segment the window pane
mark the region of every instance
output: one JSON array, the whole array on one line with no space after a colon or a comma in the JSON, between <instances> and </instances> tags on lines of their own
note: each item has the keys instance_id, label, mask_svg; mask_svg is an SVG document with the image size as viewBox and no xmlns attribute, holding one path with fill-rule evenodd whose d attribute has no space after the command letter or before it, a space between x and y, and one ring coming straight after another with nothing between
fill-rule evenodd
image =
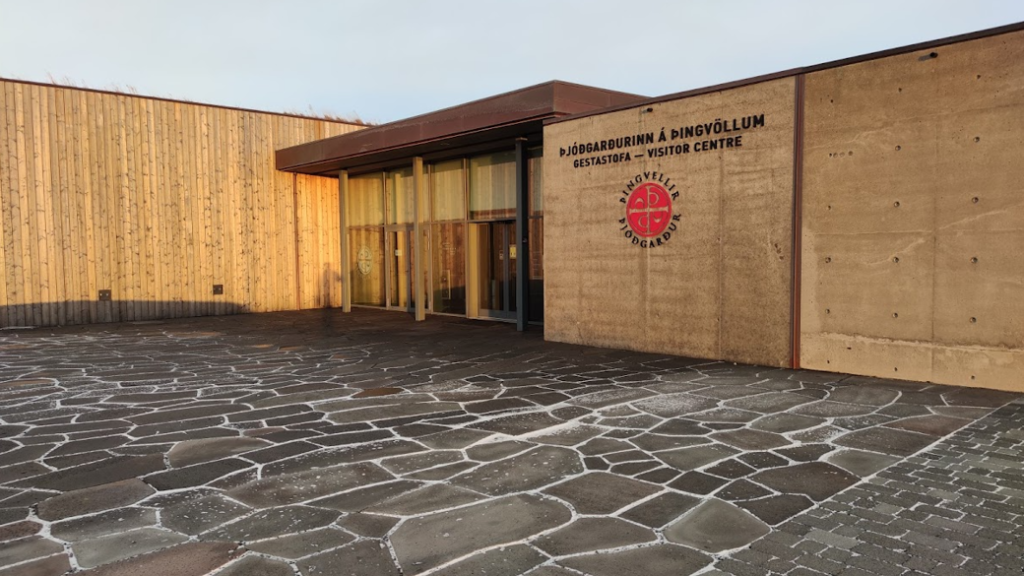
<instances>
[{"instance_id":1,"label":"window pane","mask_svg":"<svg viewBox=\"0 0 1024 576\"><path fill-rule=\"evenodd\" d=\"M382 228L372 228L368 229L353 229L349 231L352 291L351 295L352 303L359 305L384 306L384 237Z\"/></svg>"},{"instance_id":2,"label":"window pane","mask_svg":"<svg viewBox=\"0 0 1024 576\"><path fill-rule=\"evenodd\" d=\"M465 219L465 204L463 164L462 160L453 160L432 165L431 178L432 204L432 220L437 221L461 220Z\"/></svg>"},{"instance_id":3,"label":"window pane","mask_svg":"<svg viewBox=\"0 0 1024 576\"><path fill-rule=\"evenodd\" d=\"M542 149L538 148L534 148L527 152L528 162L529 209L530 216L543 216L542 177Z\"/></svg>"},{"instance_id":4,"label":"window pane","mask_svg":"<svg viewBox=\"0 0 1024 576\"><path fill-rule=\"evenodd\" d=\"M515 218L515 152L511 151L471 158L469 178L470 190L470 218L487 220Z\"/></svg>"},{"instance_id":5,"label":"window pane","mask_svg":"<svg viewBox=\"0 0 1024 576\"><path fill-rule=\"evenodd\" d=\"M432 308L434 312L460 314L466 314L465 241L465 225L461 223L445 223L432 225Z\"/></svg>"},{"instance_id":6,"label":"window pane","mask_svg":"<svg viewBox=\"0 0 1024 576\"><path fill-rule=\"evenodd\" d=\"M414 222L415 214L415 207L413 186L412 169L406 168L387 172L387 190L388 212L387 216L389 224L401 224Z\"/></svg>"},{"instance_id":7,"label":"window pane","mask_svg":"<svg viewBox=\"0 0 1024 576\"><path fill-rule=\"evenodd\" d=\"M370 174L350 177L348 184L348 196L346 206L348 213L348 226L383 225L384 221L383 181L381 173Z\"/></svg>"}]
</instances>

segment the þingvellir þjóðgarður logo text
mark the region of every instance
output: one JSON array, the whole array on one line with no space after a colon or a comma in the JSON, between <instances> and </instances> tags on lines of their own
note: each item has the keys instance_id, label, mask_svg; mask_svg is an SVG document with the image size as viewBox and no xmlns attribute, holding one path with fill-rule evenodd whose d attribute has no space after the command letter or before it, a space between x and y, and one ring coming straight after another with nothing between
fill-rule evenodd
<instances>
[{"instance_id":1,"label":"\u00feingvellir \u00fej\u00f3\u00f0gar\u00f0ur logo text","mask_svg":"<svg viewBox=\"0 0 1024 576\"><path fill-rule=\"evenodd\" d=\"M676 186L665 174L658 172L643 172L633 177L621 192L619 201L625 205L624 216L619 220L620 231L629 242L642 248L653 248L661 246L668 242L676 231L682 215L673 210L673 203L679 196Z\"/></svg>"}]
</instances>

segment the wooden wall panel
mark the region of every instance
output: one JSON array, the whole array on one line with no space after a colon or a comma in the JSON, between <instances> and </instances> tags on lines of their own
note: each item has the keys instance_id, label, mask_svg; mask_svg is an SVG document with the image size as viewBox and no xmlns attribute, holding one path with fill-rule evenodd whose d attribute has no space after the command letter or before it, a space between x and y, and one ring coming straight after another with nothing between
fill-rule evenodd
<instances>
[{"instance_id":1,"label":"wooden wall panel","mask_svg":"<svg viewBox=\"0 0 1024 576\"><path fill-rule=\"evenodd\" d=\"M1024 129L1024 32L1015 32L808 74L807 78L804 192L801 363L807 368L1024 391L1024 169L1020 154Z\"/></svg>"},{"instance_id":2,"label":"wooden wall panel","mask_svg":"<svg viewBox=\"0 0 1024 576\"><path fill-rule=\"evenodd\" d=\"M11 189L10 175L13 173L10 167L11 153L11 145L9 121L14 115L9 113L8 102L8 91L5 86L0 86L0 189ZM0 218L0 271L4 271L0 283L0 325L8 325L10 321L11 311L8 304L8 288L6 278L8 250L8 231L11 227L10 218L10 210L4 209Z\"/></svg>"},{"instance_id":3,"label":"wooden wall panel","mask_svg":"<svg viewBox=\"0 0 1024 576\"><path fill-rule=\"evenodd\" d=\"M279 173L274 168L274 150L359 129L352 124L0 79L0 326L61 325L277 310L340 305L337 205L337 182L333 179ZM112 302L98 302L99 290L112 290ZM224 296L212 295L213 284L224 284Z\"/></svg>"},{"instance_id":4,"label":"wooden wall panel","mask_svg":"<svg viewBox=\"0 0 1024 576\"><path fill-rule=\"evenodd\" d=\"M338 217L338 187L336 181L302 175L295 175L300 185L316 189L317 193L297 196L297 220L300 224L299 232L296 236L299 244L299 283L316 288L302 291L301 307L306 308L335 307L341 306L340 237L340 227Z\"/></svg>"},{"instance_id":5,"label":"wooden wall panel","mask_svg":"<svg viewBox=\"0 0 1024 576\"><path fill-rule=\"evenodd\" d=\"M754 85L552 124L545 128L544 161L545 337L551 340L780 366L788 366L790 355L795 79L787 78ZM672 207L681 217L678 228L664 245L647 249L630 243L621 229L626 206L618 200L632 179L651 180L644 172L665 174L680 192ZM631 153L631 160L575 168L573 160L604 156L609 153L561 154L573 145L652 132L654 143L614 150ZM672 138L673 129L763 115L765 126L704 136ZM720 150L693 151L698 142L742 135L742 146ZM648 150L684 144L691 147L688 153L648 156Z\"/></svg>"}]
</instances>

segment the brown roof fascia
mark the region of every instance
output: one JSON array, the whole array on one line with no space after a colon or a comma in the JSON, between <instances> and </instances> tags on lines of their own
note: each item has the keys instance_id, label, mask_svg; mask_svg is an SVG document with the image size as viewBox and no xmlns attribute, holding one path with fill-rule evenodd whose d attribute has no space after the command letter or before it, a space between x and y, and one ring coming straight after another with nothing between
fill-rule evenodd
<instances>
[{"instance_id":1,"label":"brown roof fascia","mask_svg":"<svg viewBox=\"0 0 1024 576\"><path fill-rule=\"evenodd\" d=\"M379 150L342 158L321 157L322 159L297 167L282 167L279 160L278 170L333 177L341 169L352 169L358 172L398 166L409 165L413 156L441 158L449 154L458 155L460 151L473 148L478 148L488 143L511 142L517 138L535 136L539 137L543 128L543 120L549 116L542 116L525 121L490 127L480 130ZM303 146L312 149L321 142L317 141Z\"/></svg>"},{"instance_id":2,"label":"brown roof fascia","mask_svg":"<svg viewBox=\"0 0 1024 576\"><path fill-rule=\"evenodd\" d=\"M122 92L84 87L67 84L31 81L14 78L0 77L0 82L8 82L29 85L94 93L99 94L128 97L154 101L198 106L233 111L262 114L335 123L356 126L373 126L365 122L339 119L334 119L308 115L253 109L186 100L137 94L129 92Z\"/></svg>"},{"instance_id":3,"label":"brown roof fascia","mask_svg":"<svg viewBox=\"0 0 1024 576\"><path fill-rule=\"evenodd\" d=\"M816 72L919 51L933 49L958 43L1024 30L1024 21L979 31L904 46L809 66L797 68L701 88L694 89L615 106L552 118L545 121L546 125L619 111L727 90L794 76Z\"/></svg>"},{"instance_id":4,"label":"brown roof fascia","mask_svg":"<svg viewBox=\"0 0 1024 576\"><path fill-rule=\"evenodd\" d=\"M507 137L507 128L522 125L525 131L538 130L543 119L642 100L641 96L558 81L552 81L358 131L276 151L277 169L307 173L321 173L342 168L377 162L401 149L406 156L429 150L447 140L467 137L474 142L481 141L483 134L499 129L502 134L495 133L494 137Z\"/></svg>"}]
</instances>

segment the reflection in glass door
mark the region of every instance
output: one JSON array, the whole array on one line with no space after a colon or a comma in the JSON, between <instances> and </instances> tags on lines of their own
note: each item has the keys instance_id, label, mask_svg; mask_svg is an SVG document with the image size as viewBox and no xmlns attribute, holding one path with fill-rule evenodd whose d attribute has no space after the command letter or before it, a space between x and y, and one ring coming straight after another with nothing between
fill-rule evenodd
<instances>
[{"instance_id":1,"label":"reflection in glass door","mask_svg":"<svg viewBox=\"0 0 1024 576\"><path fill-rule=\"evenodd\" d=\"M486 317L512 320L516 319L516 269L515 222L489 222L480 226L480 292L480 315Z\"/></svg>"},{"instance_id":2,"label":"reflection in glass door","mask_svg":"<svg viewBox=\"0 0 1024 576\"><path fill-rule=\"evenodd\" d=\"M388 307L412 311L415 307L415 302L413 286L414 254L414 249L412 244L413 232L411 228L402 228L398 229L390 229L388 233L389 251L388 281L389 287Z\"/></svg>"},{"instance_id":3,"label":"reflection in glass door","mask_svg":"<svg viewBox=\"0 0 1024 576\"><path fill-rule=\"evenodd\" d=\"M383 232L381 228L363 227L365 228L351 228L349 232L349 244L351 269L350 273L351 283L351 298L354 305L372 306L381 307L385 305L385 288L384 259L386 252Z\"/></svg>"},{"instance_id":4,"label":"reflection in glass door","mask_svg":"<svg viewBox=\"0 0 1024 576\"><path fill-rule=\"evenodd\" d=\"M431 310L436 313L466 314L467 305L466 264L465 225L460 222L447 222L432 225L431 248L432 257Z\"/></svg>"}]
</instances>

